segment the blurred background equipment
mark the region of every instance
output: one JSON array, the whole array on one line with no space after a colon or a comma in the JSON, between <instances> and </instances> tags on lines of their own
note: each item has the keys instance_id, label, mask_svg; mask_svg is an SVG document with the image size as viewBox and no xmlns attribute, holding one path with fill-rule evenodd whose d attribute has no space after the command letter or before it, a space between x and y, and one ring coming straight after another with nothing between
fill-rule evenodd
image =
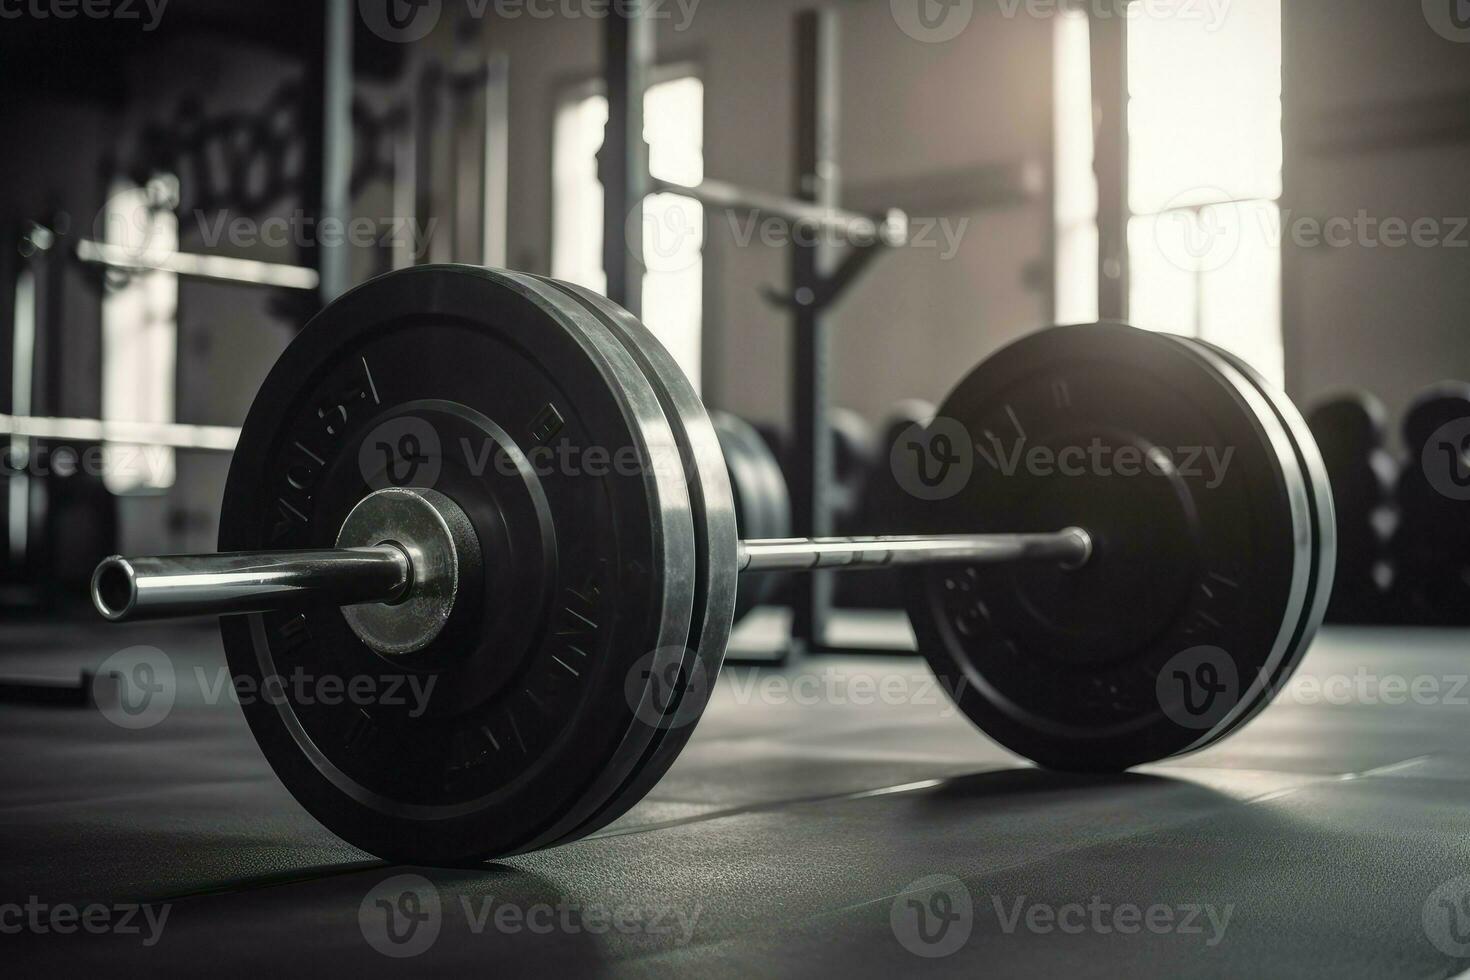
<instances>
[{"instance_id":1,"label":"blurred background equipment","mask_svg":"<svg viewBox=\"0 0 1470 980\"><path fill-rule=\"evenodd\" d=\"M1389 598L1394 572L1387 545L1397 511L1392 498L1398 465L1386 447L1388 422L1383 404L1367 391L1351 391L1319 403L1306 418L1321 451L1330 478L1336 511L1338 551L1333 595L1327 614L1329 622L1354 623L1386 623L1393 619Z\"/></svg>"},{"instance_id":2,"label":"blurred background equipment","mask_svg":"<svg viewBox=\"0 0 1470 980\"><path fill-rule=\"evenodd\" d=\"M1403 622L1430 625L1470 625L1470 382L1445 382L1426 389L1412 400L1403 419L1402 434L1407 453L1394 492L1400 518L1390 544L1395 571L1394 594Z\"/></svg>"},{"instance_id":3,"label":"blurred background equipment","mask_svg":"<svg viewBox=\"0 0 1470 980\"><path fill-rule=\"evenodd\" d=\"M870 468L859 487L857 505L848 525L854 534L876 533L876 528L890 526L894 515L904 511L909 493L898 484L893 453L907 451L898 444L901 437L911 437L934 417L935 409L933 403L920 399L903 399L889 409L869 461ZM905 600L899 580L891 574L880 572L867 576L851 576L840 580L836 602L842 608L881 609L901 608Z\"/></svg>"},{"instance_id":4,"label":"blurred background equipment","mask_svg":"<svg viewBox=\"0 0 1470 980\"><path fill-rule=\"evenodd\" d=\"M786 538L791 536L790 500L784 476L776 457L759 432L747 422L727 412L713 411L710 416L715 429L729 474L735 509L738 533L743 538ZM750 573L741 578L735 606L735 622L739 622L755 607L769 600L780 586L780 573Z\"/></svg>"}]
</instances>

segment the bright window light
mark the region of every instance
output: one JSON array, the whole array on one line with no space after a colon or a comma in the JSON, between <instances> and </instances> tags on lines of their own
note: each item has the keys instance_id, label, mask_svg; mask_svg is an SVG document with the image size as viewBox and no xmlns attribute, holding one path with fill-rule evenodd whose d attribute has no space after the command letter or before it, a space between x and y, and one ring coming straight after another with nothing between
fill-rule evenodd
<instances>
[{"instance_id":1,"label":"bright window light","mask_svg":"<svg viewBox=\"0 0 1470 980\"><path fill-rule=\"evenodd\" d=\"M101 418L105 421L169 423L175 420L178 276L168 271L137 271L109 281L101 308L102 340ZM145 262L178 250L178 223L173 209L178 201L178 183L174 177L157 177L144 187L116 184L104 210L104 241ZM175 480L174 450L167 447L143 447L112 444L103 446L104 485L115 494L152 493L171 487ZM146 456L149 465L141 466L135 461Z\"/></svg>"},{"instance_id":2,"label":"bright window light","mask_svg":"<svg viewBox=\"0 0 1470 980\"><path fill-rule=\"evenodd\" d=\"M642 290L642 320L665 345L698 390L701 358L704 217L701 204L681 195L662 193L645 198L641 231L646 267ZM559 108L554 129L552 275L606 293L606 279L602 264L603 192L597 177L596 155L601 146L608 113L606 98L599 94L572 99ZM659 179L694 185L703 179L703 82L688 75L653 84L646 89L644 136L649 146L650 172ZM631 234L638 229L620 228L614 234Z\"/></svg>"},{"instance_id":3,"label":"bright window light","mask_svg":"<svg viewBox=\"0 0 1470 980\"><path fill-rule=\"evenodd\" d=\"M36 324L36 275L30 268L23 268L17 276L15 288L12 351L12 387L11 410L12 414L29 414L33 411L32 396ZM30 516L30 482L23 467L18 466L18 472L8 480L8 536L11 560L20 566L26 559ZM19 462L29 459L29 440L23 436L13 435L10 440L11 459Z\"/></svg>"},{"instance_id":4,"label":"bright window light","mask_svg":"<svg viewBox=\"0 0 1470 980\"><path fill-rule=\"evenodd\" d=\"M600 94L567 102L559 110L554 122L552 276L606 294L606 278L602 263L603 188L598 180L596 155L602 144L608 113L607 99Z\"/></svg>"},{"instance_id":5,"label":"bright window light","mask_svg":"<svg viewBox=\"0 0 1470 980\"><path fill-rule=\"evenodd\" d=\"M1054 294L1056 320L1060 323L1092 322L1098 318L1098 271L1097 186L1094 168L1093 119L1088 18L1083 11L1068 11L1056 18L1054 87L1055 113L1055 190L1056 249Z\"/></svg>"},{"instance_id":6,"label":"bright window light","mask_svg":"<svg viewBox=\"0 0 1470 980\"><path fill-rule=\"evenodd\" d=\"M1129 318L1140 326L1200 337L1234 351L1278 384L1283 376L1280 301L1279 200L1282 168L1280 0L1237 0L1216 14L1183 15L1184 7L1150 16L1146 10L1128 22L1129 134Z\"/></svg>"}]
</instances>

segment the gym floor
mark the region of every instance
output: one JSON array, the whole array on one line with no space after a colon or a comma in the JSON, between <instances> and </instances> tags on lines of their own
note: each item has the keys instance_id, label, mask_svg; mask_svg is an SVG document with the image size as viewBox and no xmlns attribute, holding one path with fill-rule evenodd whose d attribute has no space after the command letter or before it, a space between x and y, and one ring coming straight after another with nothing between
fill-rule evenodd
<instances>
[{"instance_id":1,"label":"gym floor","mask_svg":"<svg viewBox=\"0 0 1470 980\"><path fill-rule=\"evenodd\" d=\"M337 841L295 803L269 769L232 701L210 696L225 661L212 623L118 628L6 628L0 674L72 678L130 641L167 650L179 684L173 711L158 725L128 732L92 709L8 705L0 715L1 900L42 921L60 904L133 920L133 930L29 929L5 937L6 965L32 976L66 956L70 973L255 972L289 949L293 971L375 975L404 967L459 976L492 963L506 975L590 970L678 975L944 974L1125 976L1246 975L1441 977L1463 969L1470 898L1470 762L1466 632L1424 629L1324 628L1289 690L1250 726L1208 751L1115 777L1079 777L1038 771L989 742L951 709L920 660L855 656L813 658L796 667L727 670L690 746L655 791L620 822L592 838L465 872L390 867ZM379 885L404 873L423 876L411 928L385 940Z\"/></svg>"}]
</instances>

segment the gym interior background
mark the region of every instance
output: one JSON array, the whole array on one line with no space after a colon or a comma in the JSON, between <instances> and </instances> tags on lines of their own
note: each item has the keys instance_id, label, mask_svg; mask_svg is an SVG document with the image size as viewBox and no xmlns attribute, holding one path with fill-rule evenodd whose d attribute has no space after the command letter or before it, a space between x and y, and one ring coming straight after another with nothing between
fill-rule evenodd
<instances>
[{"instance_id":1,"label":"gym interior background","mask_svg":"<svg viewBox=\"0 0 1470 980\"><path fill-rule=\"evenodd\" d=\"M0 0L0 241L0 609L0 729L4 734L0 931L23 962L139 972L236 962L290 969L614 969L620 972L1231 974L1450 976L1470 959L1470 759L1464 732L1470 713L1470 200L1470 16L1457 0L847 0L516 0ZM1335 499L1334 587L1301 664L1261 696L1273 703L1231 740L1108 775L1036 766L976 730L915 650L903 583L893 572L751 578L697 732L640 803L589 835L456 870L389 863L344 841L287 790L243 717L215 617L108 625L92 608L88 587L103 556L213 553L236 444L265 377L306 323L358 283L442 262L506 269L587 286L641 316L716 416L747 539L902 532L901 443L981 361L1048 324L1117 320L1218 345L1285 392L1311 426ZM1153 616L1154 584L1140 581L1112 620ZM1156 415L1184 414L1194 389L1158 390ZM138 683L166 690L167 707L129 712Z\"/></svg>"}]
</instances>

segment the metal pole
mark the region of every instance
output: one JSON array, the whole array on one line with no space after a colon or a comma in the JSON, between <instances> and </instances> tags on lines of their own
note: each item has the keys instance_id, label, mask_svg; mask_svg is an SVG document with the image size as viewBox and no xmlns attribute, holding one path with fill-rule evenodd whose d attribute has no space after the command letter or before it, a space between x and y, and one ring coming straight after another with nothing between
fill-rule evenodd
<instances>
[{"instance_id":1,"label":"metal pole","mask_svg":"<svg viewBox=\"0 0 1470 980\"><path fill-rule=\"evenodd\" d=\"M830 503L833 463L832 435L827 415L829 341L827 320L816 302L823 278L833 264L832 250L819 244L792 244L792 292L794 307L792 375L793 443L791 466L791 492L794 530L807 536L822 537L832 533ZM801 11L796 18L796 197L828 209L838 204L837 145L838 105L837 78L838 37L836 11L826 7ZM793 584L793 652L824 648L834 584L828 575L812 575Z\"/></svg>"},{"instance_id":2,"label":"metal pole","mask_svg":"<svg viewBox=\"0 0 1470 980\"><path fill-rule=\"evenodd\" d=\"M1098 190L1099 276L1099 315L1101 319L1126 320L1128 316L1128 264L1127 231L1129 212L1128 194L1127 75L1127 30L1131 19L1125 16L1124 0L1117 0L1116 16L1092 16L1089 25L1093 97L1096 108L1094 134L1094 164Z\"/></svg>"},{"instance_id":3,"label":"metal pole","mask_svg":"<svg viewBox=\"0 0 1470 980\"><path fill-rule=\"evenodd\" d=\"M780 218L799 229L824 232L835 240L859 245L882 244L894 247L902 246L908 239L907 215L901 210L893 208L882 214L870 214L829 206L823 206L743 187L724 181L707 179L694 186L656 178L651 178L650 189L655 192L668 192L690 197L709 207L737 211L744 211Z\"/></svg>"},{"instance_id":4,"label":"metal pole","mask_svg":"<svg viewBox=\"0 0 1470 980\"><path fill-rule=\"evenodd\" d=\"M603 144L598 156L600 180L604 193L603 265L607 281L606 296L637 317L641 312L641 297L644 268L641 236L643 199L649 191L648 150L643 137L644 101L648 73L654 61L653 23L644 16L640 0L625 0L622 10L613 10L607 18L604 36L604 80L608 111Z\"/></svg>"},{"instance_id":5,"label":"metal pole","mask_svg":"<svg viewBox=\"0 0 1470 980\"><path fill-rule=\"evenodd\" d=\"M873 570L897 566L951 563L989 563L1023 561L1053 561L1066 567L1079 567L1089 559L1092 551L1091 537L1082 529L1070 528L1054 534L1016 534L854 537L811 539L771 539L742 541L739 547L739 567L742 572L797 571L825 568L848 570Z\"/></svg>"},{"instance_id":6,"label":"metal pole","mask_svg":"<svg viewBox=\"0 0 1470 980\"><path fill-rule=\"evenodd\" d=\"M94 605L103 616L112 621L173 616L255 612L294 604L323 603L338 605L393 601L403 596L410 583L411 567L409 555L394 545L365 548L233 553L186 556L134 557L113 556L102 561L92 576L91 593Z\"/></svg>"},{"instance_id":7,"label":"metal pole","mask_svg":"<svg viewBox=\"0 0 1470 980\"><path fill-rule=\"evenodd\" d=\"M322 150L322 196L318 227L319 295L325 304L347 290L351 282L351 253L345 238L351 216L352 129L353 63L353 5L350 0L328 0L326 10L323 83ZM322 241L322 225L327 222L337 227L328 235L331 244Z\"/></svg>"},{"instance_id":8,"label":"metal pole","mask_svg":"<svg viewBox=\"0 0 1470 980\"><path fill-rule=\"evenodd\" d=\"M149 557L109 556L94 571L91 591L94 605L105 618L115 621L173 616L255 612L286 606L312 603L342 606L398 602L414 587L414 564L406 551L392 544L373 547ZM1050 561L1071 569L1082 565L1092 556L1091 536L1077 527L1053 533L859 537L806 539L754 539L738 543L738 568L740 572L836 570L858 570L930 564Z\"/></svg>"}]
</instances>

